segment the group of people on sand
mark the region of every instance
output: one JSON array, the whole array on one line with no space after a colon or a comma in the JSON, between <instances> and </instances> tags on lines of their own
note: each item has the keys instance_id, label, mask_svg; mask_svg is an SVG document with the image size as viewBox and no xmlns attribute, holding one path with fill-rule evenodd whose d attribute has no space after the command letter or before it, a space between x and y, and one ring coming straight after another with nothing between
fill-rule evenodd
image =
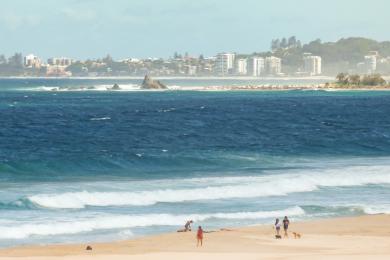
<instances>
[{"instance_id":1,"label":"group of people on sand","mask_svg":"<svg viewBox=\"0 0 390 260\"><path fill-rule=\"evenodd\" d=\"M280 232L282 224L283 224L284 236L286 238L288 238L288 230L290 223L290 221L286 215L281 223L279 219L280 218L276 218L274 226L276 232L275 237L278 238L282 238ZM203 246L203 236L204 232L201 226L198 226L196 237L197 239L197 246ZM191 232L191 224L193 224L193 220L188 220L185 224L183 229L178 230L177 232Z\"/></svg>"},{"instance_id":2,"label":"group of people on sand","mask_svg":"<svg viewBox=\"0 0 390 260\"><path fill-rule=\"evenodd\" d=\"M288 239L288 230L290 222L287 216L285 216L283 220L284 237L287 237ZM280 229L281 231L281 225L282 225L279 219L280 218L276 218L275 224L274 225L276 232L276 238L281 238Z\"/></svg>"},{"instance_id":3,"label":"group of people on sand","mask_svg":"<svg viewBox=\"0 0 390 260\"><path fill-rule=\"evenodd\" d=\"M203 246L203 234L204 232L201 226L198 226L197 235L197 246ZM192 231L191 226L191 225L193 222L193 220L188 220L184 226L184 229L181 229L176 232L188 232Z\"/></svg>"}]
</instances>

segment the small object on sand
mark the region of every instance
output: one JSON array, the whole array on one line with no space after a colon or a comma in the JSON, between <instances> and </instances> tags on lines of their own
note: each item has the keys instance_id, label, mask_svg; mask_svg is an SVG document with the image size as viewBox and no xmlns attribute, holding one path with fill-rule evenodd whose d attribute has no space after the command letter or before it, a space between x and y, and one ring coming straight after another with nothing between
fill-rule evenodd
<instances>
[{"instance_id":1,"label":"small object on sand","mask_svg":"<svg viewBox=\"0 0 390 260\"><path fill-rule=\"evenodd\" d=\"M301 238L301 234L296 232L293 232L294 238L296 239L300 239Z\"/></svg>"},{"instance_id":2,"label":"small object on sand","mask_svg":"<svg viewBox=\"0 0 390 260\"><path fill-rule=\"evenodd\" d=\"M86 250L91 251L92 249L92 248L89 244L86 248Z\"/></svg>"},{"instance_id":3,"label":"small object on sand","mask_svg":"<svg viewBox=\"0 0 390 260\"><path fill-rule=\"evenodd\" d=\"M275 235L275 238L278 239L282 239L282 236L280 235Z\"/></svg>"}]
</instances>

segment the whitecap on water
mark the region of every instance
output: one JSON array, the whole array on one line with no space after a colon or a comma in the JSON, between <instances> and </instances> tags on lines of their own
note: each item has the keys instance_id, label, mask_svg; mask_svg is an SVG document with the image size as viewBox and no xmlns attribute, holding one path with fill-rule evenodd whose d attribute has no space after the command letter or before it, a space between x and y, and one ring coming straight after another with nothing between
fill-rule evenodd
<instances>
[{"instance_id":1,"label":"whitecap on water","mask_svg":"<svg viewBox=\"0 0 390 260\"><path fill-rule=\"evenodd\" d=\"M102 117L98 118L92 118L89 120L94 121L98 121L109 120L112 118L108 117Z\"/></svg>"},{"instance_id":2,"label":"whitecap on water","mask_svg":"<svg viewBox=\"0 0 390 260\"><path fill-rule=\"evenodd\" d=\"M163 188L151 190L146 190L134 192L130 191L104 191L106 192L92 191L66 192L54 194L38 194L27 197L31 202L43 207L52 208L83 208L87 206L119 206L132 205L136 206L147 205L152 205L158 203L178 203L188 201L217 200L222 200L237 198L248 198L278 196L285 196L292 193L315 191L324 187L342 187L361 186L375 184L390 184L390 166L357 166L337 169L307 170L284 174L268 175L256 177L243 177L234 182L228 182L218 185L218 178L216 181L216 186L211 185L208 181L204 182L204 186L198 186L194 188ZM177 187L183 187L180 182L176 181ZM136 154L139 158L143 154ZM168 184L171 180L166 180Z\"/></svg>"}]
</instances>

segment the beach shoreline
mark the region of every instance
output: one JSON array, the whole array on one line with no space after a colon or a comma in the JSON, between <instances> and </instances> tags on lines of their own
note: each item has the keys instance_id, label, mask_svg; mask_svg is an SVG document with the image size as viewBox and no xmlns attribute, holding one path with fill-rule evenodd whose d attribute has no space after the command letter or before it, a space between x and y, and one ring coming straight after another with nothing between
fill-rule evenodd
<instances>
[{"instance_id":1,"label":"beach shoreline","mask_svg":"<svg viewBox=\"0 0 390 260\"><path fill-rule=\"evenodd\" d=\"M334 80L334 76L314 76L294 77L290 76L282 77L271 77L273 76L265 77L243 76L153 76L154 79L162 80L167 79L172 79L195 80L279 80L283 81L294 80ZM82 76L60 77L36 76L0 76L0 79L68 79L73 80L71 79L100 80L105 80L103 79L112 80L116 79L121 80L127 80L136 79L143 80L145 76Z\"/></svg>"},{"instance_id":2,"label":"beach shoreline","mask_svg":"<svg viewBox=\"0 0 390 260\"><path fill-rule=\"evenodd\" d=\"M77 244L34 246L28 246L0 249L0 259L44 259L48 260L61 259L141 259L193 259L201 257L205 259L294 259L298 258L303 259L388 259L390 255L390 215L384 214L343 217L296 222L292 222L290 228L290 237L279 240L274 239L274 230L272 224L238 228L224 229L205 234L204 247L196 248L195 232L177 233L170 233L145 237L124 241L105 243L91 243L92 251L84 250L88 244ZM297 232L302 235L302 239L294 239L292 232Z\"/></svg>"}]
</instances>

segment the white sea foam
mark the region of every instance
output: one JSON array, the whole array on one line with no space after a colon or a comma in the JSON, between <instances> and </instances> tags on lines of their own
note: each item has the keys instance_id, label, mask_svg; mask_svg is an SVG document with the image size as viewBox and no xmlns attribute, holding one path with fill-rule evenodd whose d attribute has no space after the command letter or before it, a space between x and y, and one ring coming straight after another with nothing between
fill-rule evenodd
<instances>
[{"instance_id":1,"label":"white sea foam","mask_svg":"<svg viewBox=\"0 0 390 260\"><path fill-rule=\"evenodd\" d=\"M112 89L113 85L103 84L99 84L101 85L94 85L88 86L90 85L78 86L42 86L25 89L23 90L40 91L57 91L61 92L72 91L134 91L141 90L141 89L140 85L134 84L121 84L119 85L120 89L116 90Z\"/></svg>"},{"instance_id":2,"label":"white sea foam","mask_svg":"<svg viewBox=\"0 0 390 260\"><path fill-rule=\"evenodd\" d=\"M367 205L361 206L366 214L371 214L369 215L376 214L390 214L390 206L389 204L387 205L375 205L369 206Z\"/></svg>"},{"instance_id":3,"label":"white sea foam","mask_svg":"<svg viewBox=\"0 0 390 260\"><path fill-rule=\"evenodd\" d=\"M133 215L116 215L98 216L80 219L76 221L53 221L13 225L0 226L0 239L23 239L34 235L43 236L67 234L76 234L98 230L117 229L126 229L126 235L131 234L129 228L153 226L179 226L190 218L196 222L214 218L223 219L262 219L280 217L285 215L292 216L300 216L305 214L304 210L296 206L297 207L288 208L284 210L272 211L246 212L228 213L195 214L183 215L159 214Z\"/></svg>"},{"instance_id":4,"label":"white sea foam","mask_svg":"<svg viewBox=\"0 0 390 260\"><path fill-rule=\"evenodd\" d=\"M53 194L39 194L27 197L31 202L42 207L51 208L83 208L87 206L118 206L133 205L137 206L146 205L152 205L158 203L175 203L189 201L226 199L277 196L283 196L291 193L304 192L308 192L320 189L322 187L338 187L359 186L373 184L390 184L390 166L358 166L335 169L303 171L285 174L281 174L267 175L259 177L241 177L237 179L237 183L232 183L232 178L226 183L221 176L222 185L199 182L195 188L188 188L188 183L181 189L165 189L161 188L153 190L129 191L107 191L103 192L97 191L66 192ZM176 187L184 186L178 180L166 180L167 183L174 181ZM163 187L164 183L160 183L159 187Z\"/></svg>"},{"instance_id":5,"label":"white sea foam","mask_svg":"<svg viewBox=\"0 0 390 260\"><path fill-rule=\"evenodd\" d=\"M89 120L94 121L100 121L109 120L112 118L108 117L102 117L98 118L92 118Z\"/></svg>"},{"instance_id":6,"label":"white sea foam","mask_svg":"<svg viewBox=\"0 0 390 260\"><path fill-rule=\"evenodd\" d=\"M113 84L100 84L96 85L92 85L74 86L44 86L34 87L26 89L22 89L24 90L37 91L44 91L42 92L53 91L63 92L70 91L116 91L114 92L121 91L163 91L163 89L142 89L140 85L136 84L118 84L119 88L120 89L111 89L113 88ZM184 88L180 86L167 86L167 90L185 90L200 89L203 87L196 88L184 87Z\"/></svg>"}]
</instances>

